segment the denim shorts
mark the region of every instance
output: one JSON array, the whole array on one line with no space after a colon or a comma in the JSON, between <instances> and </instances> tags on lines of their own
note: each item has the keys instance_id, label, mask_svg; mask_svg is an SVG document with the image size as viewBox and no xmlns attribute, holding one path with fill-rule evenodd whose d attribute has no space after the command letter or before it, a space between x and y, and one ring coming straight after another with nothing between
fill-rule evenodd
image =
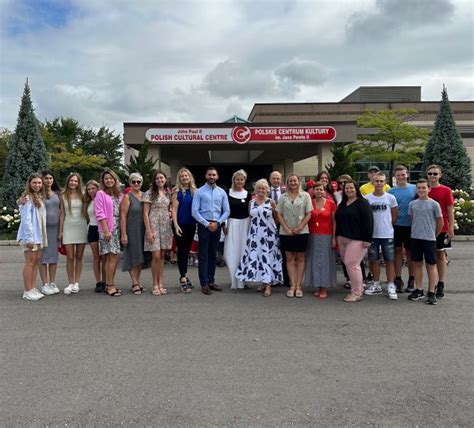
<instances>
[{"instance_id":1,"label":"denim shorts","mask_svg":"<svg viewBox=\"0 0 474 428\"><path fill-rule=\"evenodd\" d=\"M380 252L380 248L383 255L383 259L389 262L394 261L394 239L388 238L373 238L372 243L368 251L368 257L369 261L374 261L379 260Z\"/></svg>"}]
</instances>

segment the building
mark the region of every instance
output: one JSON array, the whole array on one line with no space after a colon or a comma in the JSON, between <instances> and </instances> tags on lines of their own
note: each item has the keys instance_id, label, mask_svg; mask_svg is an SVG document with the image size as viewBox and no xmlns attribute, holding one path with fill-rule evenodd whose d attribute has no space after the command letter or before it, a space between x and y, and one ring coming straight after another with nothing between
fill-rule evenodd
<instances>
[{"instance_id":1,"label":"building","mask_svg":"<svg viewBox=\"0 0 474 428\"><path fill-rule=\"evenodd\" d=\"M266 176L274 169L279 170L285 175L293 171L301 176L312 177L332 160L330 149L335 142L354 142L358 132L371 132L370 128L358 131L355 120L367 109L378 110L408 108L417 110L418 114L410 118L409 122L417 126L431 129L439 109L439 101L421 101L421 87L417 86L399 87L360 87L339 102L321 103L258 103L254 105L247 121L235 117L223 123L124 123L124 138L127 151L138 148L148 138L152 143L151 154L160 160L173 179L179 167L186 165L200 178L204 175L203 169L210 164L218 166L222 182L229 183L231 173L242 166L246 169L251 180ZM457 126L471 159L471 167L474 172L474 101L452 101L451 105ZM198 135L204 135L201 140Z\"/></svg>"}]
</instances>

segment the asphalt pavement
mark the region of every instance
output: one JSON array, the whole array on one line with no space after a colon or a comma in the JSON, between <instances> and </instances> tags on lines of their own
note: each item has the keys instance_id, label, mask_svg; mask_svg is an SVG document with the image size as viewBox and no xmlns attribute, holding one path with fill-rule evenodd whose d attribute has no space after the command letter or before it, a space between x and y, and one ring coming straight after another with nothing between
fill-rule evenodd
<instances>
[{"instance_id":1,"label":"asphalt pavement","mask_svg":"<svg viewBox=\"0 0 474 428\"><path fill-rule=\"evenodd\" d=\"M387 426L394 427L417 426L437 427L473 426L473 364L474 246L472 242L457 242L451 254L445 298L436 306L407 300L407 294L400 295L398 301L389 301L385 295L368 297L355 304L343 303L342 275L338 287L325 302L316 300L309 289L302 299L287 299L284 288L278 286L270 298L264 298L252 288L239 292L230 292L227 268L218 268L217 282L224 285L224 291L204 297L197 286L189 296L179 292L177 266L166 266L165 277L169 295L157 297L150 294L150 270L143 272L143 283L149 291L139 297L131 294L128 273L118 272L117 284L126 293L118 299L94 293L90 254L88 249L80 294L48 296L37 302L22 301L22 253L19 247L0 247L1 392L0 426L266 426ZM56 281L62 290L66 284L65 264L62 256ZM197 284L197 268L190 267L190 279Z\"/></svg>"}]
</instances>

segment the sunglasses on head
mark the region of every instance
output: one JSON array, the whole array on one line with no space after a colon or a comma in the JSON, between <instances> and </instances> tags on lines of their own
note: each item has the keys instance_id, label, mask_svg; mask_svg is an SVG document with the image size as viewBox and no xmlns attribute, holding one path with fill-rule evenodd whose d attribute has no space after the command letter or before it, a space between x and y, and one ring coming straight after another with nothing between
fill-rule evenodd
<instances>
[{"instance_id":1,"label":"sunglasses on head","mask_svg":"<svg viewBox=\"0 0 474 428\"><path fill-rule=\"evenodd\" d=\"M131 183L134 184L140 184L143 182L139 180L132 180Z\"/></svg>"},{"instance_id":2,"label":"sunglasses on head","mask_svg":"<svg viewBox=\"0 0 474 428\"><path fill-rule=\"evenodd\" d=\"M346 181L339 181L338 184L345 184L348 182Z\"/></svg>"},{"instance_id":3,"label":"sunglasses on head","mask_svg":"<svg viewBox=\"0 0 474 428\"><path fill-rule=\"evenodd\" d=\"M430 176L437 176L440 174L437 172L428 172L427 175Z\"/></svg>"}]
</instances>

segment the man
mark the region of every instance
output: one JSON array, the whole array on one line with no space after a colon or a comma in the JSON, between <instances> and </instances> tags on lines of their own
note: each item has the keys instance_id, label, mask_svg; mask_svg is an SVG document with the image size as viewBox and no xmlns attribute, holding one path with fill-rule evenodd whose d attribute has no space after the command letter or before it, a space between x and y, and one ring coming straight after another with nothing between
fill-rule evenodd
<instances>
[{"instance_id":1,"label":"man","mask_svg":"<svg viewBox=\"0 0 474 428\"><path fill-rule=\"evenodd\" d=\"M416 198L416 185L408 183L408 171L405 166L401 165L394 168L394 175L396 182L396 186L388 191L395 196L398 204L398 215L396 224L394 226L395 265L395 284L397 289L397 293L403 293L404 282L401 276L402 270L402 264L405 251L409 275L409 277L405 291L411 293L414 289L414 266L411 260L410 248L411 246L411 226L410 219L408 215L408 207L410 202Z\"/></svg>"},{"instance_id":2,"label":"man","mask_svg":"<svg viewBox=\"0 0 474 428\"><path fill-rule=\"evenodd\" d=\"M221 227L230 214L230 209L227 196L224 190L216 185L218 178L218 173L215 167L208 167L205 174L206 183L195 192L192 204L192 214L198 223L198 265L199 277L202 293L206 295L211 295L211 290L218 291L222 291L222 288L215 283L216 257L221 231Z\"/></svg>"},{"instance_id":3,"label":"man","mask_svg":"<svg viewBox=\"0 0 474 428\"><path fill-rule=\"evenodd\" d=\"M270 196L275 203L278 204L278 201L283 193L285 193L285 189L281 186L282 178L282 174L278 171L273 171L270 175L270 182L271 186L270 189ZM285 251L281 251L282 257L282 271L283 275L284 285L288 287L290 286L290 282L287 270L286 263L286 258Z\"/></svg>"},{"instance_id":4,"label":"man","mask_svg":"<svg viewBox=\"0 0 474 428\"><path fill-rule=\"evenodd\" d=\"M383 173L379 173L373 177L374 192L365 196L372 208L373 216L373 236L372 243L368 251L369 264L373 277L373 281L364 292L365 295L373 295L382 293L382 289L380 283L380 250L382 253L385 261L387 281L387 290L389 299L394 300L398 298L394 281L395 277L394 262L394 230L393 226L397 219L397 200L393 195L383 191L386 184L386 178Z\"/></svg>"},{"instance_id":5,"label":"man","mask_svg":"<svg viewBox=\"0 0 474 428\"><path fill-rule=\"evenodd\" d=\"M360 187L360 191L363 196L365 196L369 194L374 192L375 187L373 182L373 178L379 173L380 173L380 169L376 166L370 166L368 170L368 177L369 181ZM384 191L387 192L390 188L390 187L387 183L384 187Z\"/></svg>"},{"instance_id":6,"label":"man","mask_svg":"<svg viewBox=\"0 0 474 428\"><path fill-rule=\"evenodd\" d=\"M436 165L430 165L427 169L428 182L431 189L428 196L440 204L444 223L441 232L437 237L437 260L438 282L436 289L436 298L444 298L444 289L447 266L447 256L446 249L451 249L451 241L454 236L454 199L452 193L452 189L439 183L442 176L442 171L440 166Z\"/></svg>"},{"instance_id":7,"label":"man","mask_svg":"<svg viewBox=\"0 0 474 428\"><path fill-rule=\"evenodd\" d=\"M409 203L408 213L411 220L411 256L415 266L415 279L416 287L412 293L407 298L414 301L424 299L423 284L423 260L424 258L428 277L429 285L426 303L433 305L437 305L437 299L435 294L435 290L437 277L437 258L440 252L436 250L437 246L437 238L441 233L443 226L443 221L441 208L439 204L428 196L429 186L426 179L418 179L416 186L418 198Z\"/></svg>"}]
</instances>

